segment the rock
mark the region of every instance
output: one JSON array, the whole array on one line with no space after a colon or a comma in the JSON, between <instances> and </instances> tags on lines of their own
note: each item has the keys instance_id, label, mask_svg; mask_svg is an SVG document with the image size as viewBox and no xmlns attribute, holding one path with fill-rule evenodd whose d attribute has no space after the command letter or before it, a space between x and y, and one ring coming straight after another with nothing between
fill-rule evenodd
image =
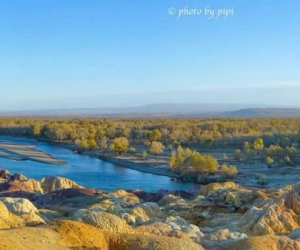
<instances>
[{"instance_id":1,"label":"rock","mask_svg":"<svg viewBox=\"0 0 300 250\"><path fill-rule=\"evenodd\" d=\"M138 250L205 250L201 246L189 240L179 239L154 235L150 235L128 234L114 234L109 232L108 234L110 241L110 246L109 244L110 249L131 250L135 249Z\"/></svg>"},{"instance_id":2,"label":"rock","mask_svg":"<svg viewBox=\"0 0 300 250\"><path fill-rule=\"evenodd\" d=\"M123 213L121 216L121 218L125 220L127 223L127 224L131 225L136 223L136 220L135 216L132 215L127 213Z\"/></svg>"},{"instance_id":3,"label":"rock","mask_svg":"<svg viewBox=\"0 0 300 250\"><path fill-rule=\"evenodd\" d=\"M81 186L74 182L68 179L60 177L47 177L49 178L44 178L41 180L41 184L43 191L44 194L48 194L48 193L63 189L79 188L83 188Z\"/></svg>"},{"instance_id":4,"label":"rock","mask_svg":"<svg viewBox=\"0 0 300 250\"><path fill-rule=\"evenodd\" d=\"M221 213L217 213L210 217L205 220L199 225L202 231L203 231L203 227L213 228L215 231L218 230L226 228L233 231L237 231L239 228L239 223L242 216L241 214L233 213L227 213L225 214Z\"/></svg>"},{"instance_id":5,"label":"rock","mask_svg":"<svg viewBox=\"0 0 300 250\"><path fill-rule=\"evenodd\" d=\"M43 208L55 206L67 206L65 205L71 206L73 205L74 207L79 206L87 206L85 205L90 204L97 203L102 197L102 193L92 189L79 188L71 188L69 189L63 189L52 192L51 193L36 197L34 201L35 205L39 208ZM78 199L80 199L80 203L79 204ZM74 202L74 204L71 203Z\"/></svg>"},{"instance_id":6,"label":"rock","mask_svg":"<svg viewBox=\"0 0 300 250\"><path fill-rule=\"evenodd\" d=\"M10 212L8 210L4 203L0 201L0 229L7 229L13 227L19 227L24 225L23 220L18 217Z\"/></svg>"},{"instance_id":7,"label":"rock","mask_svg":"<svg viewBox=\"0 0 300 250\"><path fill-rule=\"evenodd\" d=\"M267 250L271 249L286 250L299 250L300 248L300 243L296 241L292 240L287 237L281 236L265 235L267 236L258 236L245 239L232 243L228 244L224 249L237 250Z\"/></svg>"},{"instance_id":8,"label":"rock","mask_svg":"<svg viewBox=\"0 0 300 250\"><path fill-rule=\"evenodd\" d=\"M212 183L202 186L199 194L203 196L208 196L208 195L211 191L223 189L234 188L240 187L233 182L226 182L224 183Z\"/></svg>"},{"instance_id":9,"label":"rock","mask_svg":"<svg viewBox=\"0 0 300 250\"><path fill-rule=\"evenodd\" d=\"M109 194L113 197L124 197L129 195L129 193L127 191L123 190L118 190Z\"/></svg>"},{"instance_id":10,"label":"rock","mask_svg":"<svg viewBox=\"0 0 300 250\"><path fill-rule=\"evenodd\" d=\"M10 198L6 197L8 198L0 198L0 201L7 207L8 211L18 216L24 220L27 225L33 225L41 223L44 223L44 220L40 217L39 212L35 206L28 200L23 198Z\"/></svg>"},{"instance_id":11,"label":"rock","mask_svg":"<svg viewBox=\"0 0 300 250\"><path fill-rule=\"evenodd\" d=\"M187 205L186 201L183 199L181 197L170 194L163 196L163 198L158 201L158 205L161 206L170 206L183 205Z\"/></svg>"},{"instance_id":12,"label":"rock","mask_svg":"<svg viewBox=\"0 0 300 250\"><path fill-rule=\"evenodd\" d=\"M284 199L284 206L289 209L291 209L298 215L300 215L300 182L296 183L293 188L290 192L287 193Z\"/></svg>"},{"instance_id":13,"label":"rock","mask_svg":"<svg viewBox=\"0 0 300 250\"><path fill-rule=\"evenodd\" d=\"M1 178L7 181L11 181L10 180L12 176L12 175L9 171L2 169L0 169L0 178Z\"/></svg>"},{"instance_id":14,"label":"rock","mask_svg":"<svg viewBox=\"0 0 300 250\"><path fill-rule=\"evenodd\" d=\"M246 234L238 232L231 232L230 230L226 229L222 229L214 233L210 234L205 237L206 239L216 241L234 240L239 240L244 239L248 237Z\"/></svg>"},{"instance_id":15,"label":"rock","mask_svg":"<svg viewBox=\"0 0 300 250\"><path fill-rule=\"evenodd\" d=\"M22 182L23 181L27 181L28 180L26 176L22 174L16 174L18 173L14 174L11 178L11 181L18 181Z\"/></svg>"},{"instance_id":16,"label":"rock","mask_svg":"<svg viewBox=\"0 0 300 250\"><path fill-rule=\"evenodd\" d=\"M140 224L142 224L151 219L152 218L161 218L165 216L161 211L160 208L157 203L151 202L148 202L138 205L131 210L128 211L128 213L134 216L136 221L140 221Z\"/></svg>"},{"instance_id":17,"label":"rock","mask_svg":"<svg viewBox=\"0 0 300 250\"><path fill-rule=\"evenodd\" d=\"M185 234L191 238L193 238L197 239L204 236L204 235L200 230L198 226L191 224L187 226L182 226L182 230Z\"/></svg>"},{"instance_id":18,"label":"rock","mask_svg":"<svg viewBox=\"0 0 300 250\"><path fill-rule=\"evenodd\" d=\"M148 225L144 225L137 228L137 232L139 233L146 234L144 233L149 234L161 236L173 237L182 239L189 240L189 237L179 230L175 230L169 225L165 223L161 222L156 222Z\"/></svg>"},{"instance_id":19,"label":"rock","mask_svg":"<svg viewBox=\"0 0 300 250\"><path fill-rule=\"evenodd\" d=\"M134 250L132 249L142 250L204 250L201 246L196 244L189 240L178 239L159 236L132 234L124 234L103 231L87 224L73 221L61 221L47 225L31 228L27 227L7 230L0 230L0 249L5 250L11 250L12 246L16 249L47 250L60 249L58 250L77 249L92 249L107 250L111 249L118 250Z\"/></svg>"},{"instance_id":20,"label":"rock","mask_svg":"<svg viewBox=\"0 0 300 250\"><path fill-rule=\"evenodd\" d=\"M34 180L28 180L24 181L13 181L5 182L0 184L0 196L5 197L9 197L24 198L33 199L37 195L41 195L43 192L40 183Z\"/></svg>"},{"instance_id":21,"label":"rock","mask_svg":"<svg viewBox=\"0 0 300 250\"><path fill-rule=\"evenodd\" d=\"M104 212L98 212L86 211L86 213L82 214L77 220L81 221L94 226L98 228L106 231L124 233L131 233L134 231L125 221L118 217L114 215Z\"/></svg>"},{"instance_id":22,"label":"rock","mask_svg":"<svg viewBox=\"0 0 300 250\"><path fill-rule=\"evenodd\" d=\"M164 195L158 193L144 192L146 191L136 190L132 192L139 198L140 199L141 199L146 202L155 202L157 203Z\"/></svg>"},{"instance_id":23,"label":"rock","mask_svg":"<svg viewBox=\"0 0 300 250\"><path fill-rule=\"evenodd\" d=\"M254 235L279 234L287 234L293 230L299 227L298 220L298 216L291 210L285 208L283 204L283 200L275 202L274 201L270 202L263 207L259 209L259 208L254 207L250 209L244 214L239 223L241 228L246 232L250 232Z\"/></svg>"}]
</instances>

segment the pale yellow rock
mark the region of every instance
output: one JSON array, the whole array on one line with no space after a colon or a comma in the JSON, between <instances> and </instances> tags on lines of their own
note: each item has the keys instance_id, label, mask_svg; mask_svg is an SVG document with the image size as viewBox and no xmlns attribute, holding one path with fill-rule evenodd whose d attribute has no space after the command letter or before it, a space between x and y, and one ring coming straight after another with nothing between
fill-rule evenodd
<instances>
[{"instance_id":1,"label":"pale yellow rock","mask_svg":"<svg viewBox=\"0 0 300 250\"><path fill-rule=\"evenodd\" d=\"M223 183L213 183L202 186L200 191L199 195L207 196L211 191L223 189L232 188L236 188L239 186L232 182L227 182Z\"/></svg>"},{"instance_id":2,"label":"pale yellow rock","mask_svg":"<svg viewBox=\"0 0 300 250\"><path fill-rule=\"evenodd\" d=\"M265 235L267 236L259 236L253 237L246 239L241 240L231 244L225 245L227 246L222 249L231 250L300 250L300 242L292 240L287 237L281 236Z\"/></svg>"},{"instance_id":3,"label":"pale yellow rock","mask_svg":"<svg viewBox=\"0 0 300 250\"><path fill-rule=\"evenodd\" d=\"M60 221L60 222L38 227L30 228L26 227L21 229L0 230L0 250L38 250L42 249L45 250L86 249L109 250L204 250L201 246L194 243L189 240L185 240L167 237L146 235L134 234L123 234L111 232L106 232L84 223L71 221Z\"/></svg>"},{"instance_id":4,"label":"pale yellow rock","mask_svg":"<svg viewBox=\"0 0 300 250\"><path fill-rule=\"evenodd\" d=\"M29 200L22 198L15 198L5 197L0 199L1 202L7 207L8 211L20 217L26 224L31 225L42 223L44 223L44 221L40 215L38 210Z\"/></svg>"},{"instance_id":5,"label":"pale yellow rock","mask_svg":"<svg viewBox=\"0 0 300 250\"><path fill-rule=\"evenodd\" d=\"M50 177L48 178L43 178L40 183L43 190L44 195L45 194L55 191L63 189L74 188L81 188L83 187L74 182L68 179L60 177Z\"/></svg>"}]
</instances>

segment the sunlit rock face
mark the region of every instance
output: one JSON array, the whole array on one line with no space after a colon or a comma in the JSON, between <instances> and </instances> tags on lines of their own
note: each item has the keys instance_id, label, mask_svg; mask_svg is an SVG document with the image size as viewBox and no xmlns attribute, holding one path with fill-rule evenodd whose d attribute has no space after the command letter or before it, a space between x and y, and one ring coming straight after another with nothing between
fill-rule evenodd
<instances>
[{"instance_id":1,"label":"sunlit rock face","mask_svg":"<svg viewBox=\"0 0 300 250\"><path fill-rule=\"evenodd\" d=\"M43 178L41 181L41 184L43 191L46 194L55 191L63 189L74 188L82 188L81 186L74 182L68 179L60 177L51 177L47 178Z\"/></svg>"}]
</instances>

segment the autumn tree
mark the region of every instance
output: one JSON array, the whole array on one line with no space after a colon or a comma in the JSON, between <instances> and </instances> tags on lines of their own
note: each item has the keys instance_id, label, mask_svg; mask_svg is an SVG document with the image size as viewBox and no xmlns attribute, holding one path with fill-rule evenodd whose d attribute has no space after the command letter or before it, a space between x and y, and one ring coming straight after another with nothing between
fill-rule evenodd
<instances>
[{"instance_id":1,"label":"autumn tree","mask_svg":"<svg viewBox=\"0 0 300 250\"><path fill-rule=\"evenodd\" d=\"M99 146L98 145L95 139L93 138L92 138L88 140L88 145L89 149L95 149Z\"/></svg>"},{"instance_id":2,"label":"autumn tree","mask_svg":"<svg viewBox=\"0 0 300 250\"><path fill-rule=\"evenodd\" d=\"M271 168L271 167L274 162L274 161L271 157L267 157L266 160L266 162L269 168Z\"/></svg>"},{"instance_id":3,"label":"autumn tree","mask_svg":"<svg viewBox=\"0 0 300 250\"><path fill-rule=\"evenodd\" d=\"M264 148L264 143L263 139L259 138L256 140L255 141L253 145L254 150L258 153L256 154L260 154L261 150L262 152Z\"/></svg>"},{"instance_id":4,"label":"autumn tree","mask_svg":"<svg viewBox=\"0 0 300 250\"><path fill-rule=\"evenodd\" d=\"M150 133L149 138L150 142L158 141L162 136L161 132L157 129L154 130Z\"/></svg>"},{"instance_id":5,"label":"autumn tree","mask_svg":"<svg viewBox=\"0 0 300 250\"><path fill-rule=\"evenodd\" d=\"M107 137L103 136L103 138L102 136L98 142L98 145L103 152L104 150L104 153L106 153L108 146L109 139Z\"/></svg>"},{"instance_id":6,"label":"autumn tree","mask_svg":"<svg viewBox=\"0 0 300 250\"><path fill-rule=\"evenodd\" d=\"M79 146L80 144L80 148L84 150L87 150L89 148L89 144L87 140L83 139L85 140L81 140Z\"/></svg>"},{"instance_id":7,"label":"autumn tree","mask_svg":"<svg viewBox=\"0 0 300 250\"><path fill-rule=\"evenodd\" d=\"M154 154L155 156L159 154L162 154L164 151L164 145L160 142L153 141L151 144L150 149L150 153Z\"/></svg>"},{"instance_id":8,"label":"autumn tree","mask_svg":"<svg viewBox=\"0 0 300 250\"><path fill-rule=\"evenodd\" d=\"M115 152L119 155L120 155L128 150L129 143L127 138L123 137L119 137L114 139L112 144L111 145L111 150Z\"/></svg>"}]
</instances>

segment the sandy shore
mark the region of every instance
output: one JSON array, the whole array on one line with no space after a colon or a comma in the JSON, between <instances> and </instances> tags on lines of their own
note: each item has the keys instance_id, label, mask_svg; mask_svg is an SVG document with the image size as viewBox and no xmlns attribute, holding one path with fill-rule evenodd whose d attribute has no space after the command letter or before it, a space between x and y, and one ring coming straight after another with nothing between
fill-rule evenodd
<instances>
[{"instance_id":1,"label":"sandy shore","mask_svg":"<svg viewBox=\"0 0 300 250\"><path fill-rule=\"evenodd\" d=\"M40 150L37 150L34 146L26 145L11 144L5 143L0 143L0 157L13 160L20 161L24 161L28 160L38 162L49 164L62 165L66 165L67 163L50 155Z\"/></svg>"}]
</instances>

